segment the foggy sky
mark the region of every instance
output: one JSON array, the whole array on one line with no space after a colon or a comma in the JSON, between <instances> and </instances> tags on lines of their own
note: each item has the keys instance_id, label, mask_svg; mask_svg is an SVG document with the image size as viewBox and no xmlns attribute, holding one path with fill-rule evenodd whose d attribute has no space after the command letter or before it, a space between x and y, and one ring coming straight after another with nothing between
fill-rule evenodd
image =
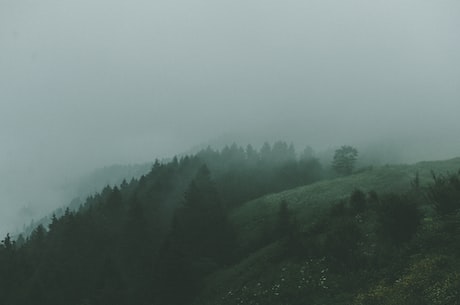
<instances>
[{"instance_id":1,"label":"foggy sky","mask_svg":"<svg viewBox=\"0 0 460 305\"><path fill-rule=\"evenodd\" d=\"M198 144L224 136L256 141L282 139L323 149L338 145L385 141L402 145L401 149L416 159L455 157L460 155L460 144L458 140L460 100L460 2L456 0L348 0L248 0L89 1L51 0L0 0L0 160L0 233L13 228L19 222L18 210L28 205L48 209L63 200L58 190L61 184L95 168L107 165L145 162L183 152Z\"/></svg>"}]
</instances>

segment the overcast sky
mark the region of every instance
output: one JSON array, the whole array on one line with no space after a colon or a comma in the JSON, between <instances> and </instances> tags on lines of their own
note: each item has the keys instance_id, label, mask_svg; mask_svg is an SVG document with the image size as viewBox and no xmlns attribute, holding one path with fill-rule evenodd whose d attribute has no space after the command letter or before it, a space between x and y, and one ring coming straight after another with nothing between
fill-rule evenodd
<instances>
[{"instance_id":1,"label":"overcast sky","mask_svg":"<svg viewBox=\"0 0 460 305\"><path fill-rule=\"evenodd\" d=\"M418 153L417 158L445 158L459 155L460 103L460 2L456 0L244 0L135 0L129 1L97 0L0 0L0 231L12 228L20 209L26 205L49 207L62 199L52 190L61 182L99 167L116 163L138 163L183 152L198 144L227 135L249 139L287 139L323 148L344 144L359 144L368 141L404 141ZM428 143L429 149L420 149L417 143Z\"/></svg>"}]
</instances>

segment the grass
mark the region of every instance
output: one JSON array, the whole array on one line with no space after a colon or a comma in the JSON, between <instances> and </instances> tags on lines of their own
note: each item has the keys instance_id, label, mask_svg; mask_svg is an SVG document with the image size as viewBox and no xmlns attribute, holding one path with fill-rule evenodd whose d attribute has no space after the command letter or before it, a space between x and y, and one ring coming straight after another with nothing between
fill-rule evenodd
<instances>
[{"instance_id":1,"label":"grass","mask_svg":"<svg viewBox=\"0 0 460 305\"><path fill-rule=\"evenodd\" d=\"M236 264L220 270L209 277L206 282L206 288L201 296L201 300L215 297L230 289L243 289L245 285L251 285L268 278L279 269L283 262L277 260L280 252L280 246L277 242L263 245L259 242L264 239L264 234L272 232L276 222L280 203L284 200L288 202L290 211L300 226L309 226L313 222L333 204L341 200L347 199L354 189L359 189L365 192L373 190L379 194L392 192L397 193L409 190L412 182L418 173L421 187L427 186L432 180L432 171L438 174L455 173L460 167L460 157L450 160L442 161L422 162L411 165L396 165L377 167L370 169L345 177L327 180L281 192L267 195L244 204L230 214L230 220L236 228L238 246L246 251L251 250L252 254L242 259Z\"/></svg>"},{"instance_id":2,"label":"grass","mask_svg":"<svg viewBox=\"0 0 460 305\"><path fill-rule=\"evenodd\" d=\"M264 234L266 228L274 225L280 202L284 200L288 202L290 210L295 214L297 221L300 225L308 224L315 220L316 216L332 204L347 198L356 189L366 192L373 190L380 194L392 192L398 193L408 190L417 173L419 174L420 185L425 186L432 181L431 171L438 173L456 172L460 167L460 157L451 160L441 161L422 162L411 165L400 165L384 166L371 169L353 175L327 180L281 192L264 196L246 203L230 215L230 219L237 229L238 243L243 247L250 246Z\"/></svg>"}]
</instances>

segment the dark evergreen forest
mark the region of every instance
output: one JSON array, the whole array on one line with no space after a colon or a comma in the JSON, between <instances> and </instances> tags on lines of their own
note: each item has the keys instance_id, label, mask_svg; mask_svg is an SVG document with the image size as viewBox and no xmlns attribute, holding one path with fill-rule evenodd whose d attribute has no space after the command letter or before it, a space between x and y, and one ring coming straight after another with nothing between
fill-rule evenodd
<instances>
[{"instance_id":1,"label":"dark evergreen forest","mask_svg":"<svg viewBox=\"0 0 460 305\"><path fill-rule=\"evenodd\" d=\"M318 181L323 173L320 163L310 154L305 154L298 158L292 145L280 141L271 145L267 143L258 151L249 145L245 149L234 144L219 151L209 148L190 156L175 157L169 162L156 161L148 174L115 187L106 187L99 193L88 198L78 211L67 209L62 217L53 216L49 227L37 226L29 237L20 236L14 242L8 234L3 241L0 250L0 304L188 304L200 288L204 277L225 264L229 264L244 254L239 252L234 243L234 229L227 220L227 213L244 202L266 194Z\"/></svg>"}]
</instances>

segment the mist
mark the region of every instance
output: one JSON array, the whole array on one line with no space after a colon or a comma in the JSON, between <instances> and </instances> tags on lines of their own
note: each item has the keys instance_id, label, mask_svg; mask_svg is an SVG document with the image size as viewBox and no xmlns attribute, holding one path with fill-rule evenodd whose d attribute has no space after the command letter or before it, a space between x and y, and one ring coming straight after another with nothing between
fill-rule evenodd
<instances>
[{"instance_id":1,"label":"mist","mask_svg":"<svg viewBox=\"0 0 460 305\"><path fill-rule=\"evenodd\" d=\"M250 1L106 1L0 0L0 190L0 233L20 227L25 219L45 213L69 200L63 186L97 168L114 164L144 163L189 151L193 147L225 139L247 143L280 139L325 150L344 144L387 149L396 152L400 163L459 156L460 144L458 140L460 99L460 3L456 1L419 1L411 0L367 1L363 0L341 1L326 0Z\"/></svg>"}]
</instances>

